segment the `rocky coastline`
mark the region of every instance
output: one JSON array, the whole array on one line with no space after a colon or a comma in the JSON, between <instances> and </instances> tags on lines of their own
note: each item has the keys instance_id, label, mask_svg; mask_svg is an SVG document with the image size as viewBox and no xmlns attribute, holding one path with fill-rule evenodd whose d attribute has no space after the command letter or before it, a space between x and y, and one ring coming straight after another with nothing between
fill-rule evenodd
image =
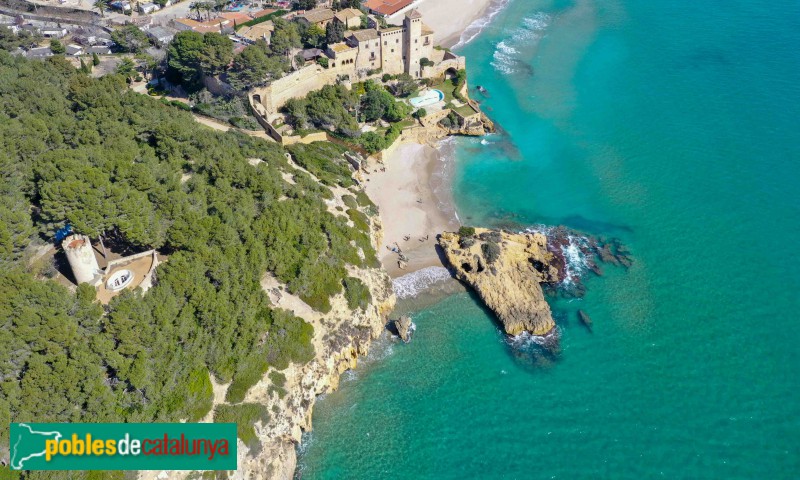
<instances>
[{"instance_id":1,"label":"rocky coastline","mask_svg":"<svg viewBox=\"0 0 800 480\"><path fill-rule=\"evenodd\" d=\"M528 233L514 234L503 231L464 227L458 232L443 232L439 238L439 244L455 276L475 290L483 302L496 314L506 333L514 336L526 332L539 336L547 335L554 330L555 324L541 284L557 282L561 276L558 267L558 259L547 247L547 237L540 233Z\"/></svg>"}]
</instances>

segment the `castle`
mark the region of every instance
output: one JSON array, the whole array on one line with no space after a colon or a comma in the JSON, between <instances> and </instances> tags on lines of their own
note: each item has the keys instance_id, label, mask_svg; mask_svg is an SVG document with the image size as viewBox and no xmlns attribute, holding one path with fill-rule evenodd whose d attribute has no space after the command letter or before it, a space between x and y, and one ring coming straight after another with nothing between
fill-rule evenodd
<instances>
[{"instance_id":1,"label":"castle","mask_svg":"<svg viewBox=\"0 0 800 480\"><path fill-rule=\"evenodd\" d=\"M373 20L373 28L345 32L344 41L329 45L324 53L327 63L327 68L314 62L264 87L252 89L249 96L256 117L269 133L272 129L266 124L276 118L278 110L288 99L304 97L311 92L341 81L360 81L369 77L385 74L395 75L406 73L415 78L430 78L443 75L448 70L456 71L465 68L465 59L444 50L433 49L433 30L423 23L421 14L416 10L412 10L405 15L402 26L379 27ZM429 60L423 65L422 59Z\"/></svg>"},{"instance_id":2,"label":"castle","mask_svg":"<svg viewBox=\"0 0 800 480\"><path fill-rule=\"evenodd\" d=\"M363 73L380 69L383 73L394 74L406 73L415 78L422 78L421 58L431 58L433 51L433 30L423 23L421 14L417 10L413 10L404 17L403 26L383 28L373 28L347 32L344 42L330 45L326 53L331 59L331 67L335 68L337 62L353 65L356 72Z\"/></svg>"}]
</instances>

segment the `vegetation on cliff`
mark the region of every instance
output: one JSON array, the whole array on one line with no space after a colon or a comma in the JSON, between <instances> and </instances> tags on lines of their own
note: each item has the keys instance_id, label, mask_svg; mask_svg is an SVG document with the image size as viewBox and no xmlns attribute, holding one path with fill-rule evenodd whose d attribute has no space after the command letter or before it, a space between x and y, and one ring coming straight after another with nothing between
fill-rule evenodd
<instances>
[{"instance_id":1,"label":"vegetation on cliff","mask_svg":"<svg viewBox=\"0 0 800 480\"><path fill-rule=\"evenodd\" d=\"M312 327L288 312L272 309L259 281L270 270L294 293L322 312L330 308L329 297L344 290L345 265L366 266L376 262L367 231L350 226L347 216L330 214L323 200L333 194L309 175L291 167L281 146L237 133L220 134L198 125L188 113L128 90L121 76L90 79L56 56L43 62L15 58L0 50L0 350L0 444L8 445L8 420L48 422L75 421L158 421L197 420L211 409L210 372L221 382L235 382L229 396L236 400L272 366L277 369L312 358ZM157 284L146 294L125 291L105 307L94 302L94 289L83 284L75 293L47 278L56 272L49 262L29 264L29 245L50 240L54 231L67 223L94 238L103 233L131 250L157 248L170 257L157 271ZM29 473L26 478L82 478L75 474ZM218 415L252 417L251 411Z\"/></svg>"},{"instance_id":2,"label":"vegetation on cliff","mask_svg":"<svg viewBox=\"0 0 800 480\"><path fill-rule=\"evenodd\" d=\"M349 90L342 85L326 85L322 89L309 93L306 97L289 99L283 107L287 121L293 128L300 131L311 128L329 131L362 147L370 153L375 153L391 145L401 132L400 122L408 118L413 109L407 104L396 100L386 87L371 80L356 84ZM359 127L359 122L375 122L377 121L389 122L390 126L383 131L362 133Z\"/></svg>"}]
</instances>

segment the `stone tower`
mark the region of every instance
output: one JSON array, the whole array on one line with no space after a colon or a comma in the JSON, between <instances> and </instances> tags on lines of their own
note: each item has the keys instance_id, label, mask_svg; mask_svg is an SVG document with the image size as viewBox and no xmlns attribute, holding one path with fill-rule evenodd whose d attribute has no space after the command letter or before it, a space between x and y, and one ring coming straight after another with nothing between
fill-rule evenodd
<instances>
[{"instance_id":1,"label":"stone tower","mask_svg":"<svg viewBox=\"0 0 800 480\"><path fill-rule=\"evenodd\" d=\"M413 9L407 13L404 20L405 39L405 71L410 74L413 78L421 78L421 70L420 61L423 57L422 52L422 16L417 9Z\"/></svg>"},{"instance_id":2,"label":"stone tower","mask_svg":"<svg viewBox=\"0 0 800 480\"><path fill-rule=\"evenodd\" d=\"M62 246L72 271L75 279L78 284L84 283L95 284L102 279L103 274L98 265L89 237L75 234L69 236L63 241Z\"/></svg>"}]
</instances>

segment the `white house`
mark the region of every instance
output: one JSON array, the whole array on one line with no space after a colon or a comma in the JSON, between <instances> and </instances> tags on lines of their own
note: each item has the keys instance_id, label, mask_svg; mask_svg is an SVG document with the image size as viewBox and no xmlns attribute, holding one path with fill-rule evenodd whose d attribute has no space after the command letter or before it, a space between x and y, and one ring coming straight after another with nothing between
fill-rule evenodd
<instances>
[{"instance_id":1,"label":"white house","mask_svg":"<svg viewBox=\"0 0 800 480\"><path fill-rule=\"evenodd\" d=\"M160 10L160 7L154 3L153 3L147 2L149 3L143 3L139 4L139 9L140 13L145 14L150 14L159 10Z\"/></svg>"}]
</instances>

